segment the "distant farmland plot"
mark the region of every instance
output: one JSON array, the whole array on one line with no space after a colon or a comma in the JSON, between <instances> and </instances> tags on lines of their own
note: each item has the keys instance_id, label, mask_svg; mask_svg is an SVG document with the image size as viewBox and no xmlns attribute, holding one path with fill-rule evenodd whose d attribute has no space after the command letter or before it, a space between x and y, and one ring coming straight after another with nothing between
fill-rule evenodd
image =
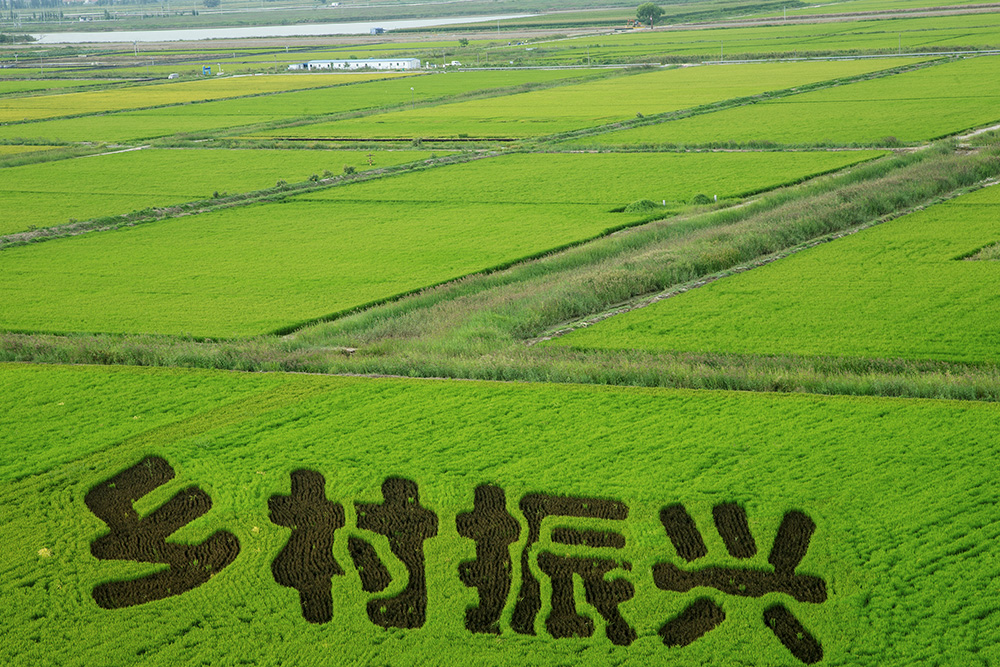
<instances>
[{"instance_id":1,"label":"distant farmland plot","mask_svg":"<svg viewBox=\"0 0 1000 667\"><path fill-rule=\"evenodd\" d=\"M954 7L969 4L964 0L843 0L823 5L791 8L787 10L787 15L804 16L819 14L856 12L876 12L890 10L913 10L917 8L940 7ZM781 16L781 12L770 12L770 16Z\"/></svg>"},{"instance_id":2,"label":"distant farmland plot","mask_svg":"<svg viewBox=\"0 0 1000 667\"><path fill-rule=\"evenodd\" d=\"M41 119L69 115L206 101L214 99L333 86L406 76L400 73L387 72L383 73L363 73L281 75L245 77L229 77L185 82L112 88L107 90L4 99L0 98L0 122Z\"/></svg>"},{"instance_id":3,"label":"distant farmland plot","mask_svg":"<svg viewBox=\"0 0 1000 667\"><path fill-rule=\"evenodd\" d=\"M57 79L37 80L6 80L0 79L0 94L4 94L39 91L60 88L68 88L96 86L107 86L118 82L106 79L94 80L81 80L77 79L61 80Z\"/></svg>"},{"instance_id":4,"label":"distant farmland plot","mask_svg":"<svg viewBox=\"0 0 1000 667\"><path fill-rule=\"evenodd\" d=\"M487 89L508 87L592 75L593 71L518 70L514 71L447 73L404 77L315 90L296 91L256 97L217 101L113 114L0 126L0 138L12 139L45 137L62 141L118 141L125 142L191 132L206 131L305 116L329 114L403 104L412 100L421 101ZM322 76L351 78L354 74ZM257 77L241 79L253 82ZM313 75L302 75L304 80Z\"/></svg>"},{"instance_id":5,"label":"distant farmland plot","mask_svg":"<svg viewBox=\"0 0 1000 667\"><path fill-rule=\"evenodd\" d=\"M990 261L962 261L958 260L1000 240L1000 188L990 187L755 269L608 320L548 343L579 348L669 350L700 352L921 359L997 363L1000 359L1000 264Z\"/></svg>"},{"instance_id":6,"label":"distant farmland plot","mask_svg":"<svg viewBox=\"0 0 1000 667\"><path fill-rule=\"evenodd\" d=\"M876 142L892 136L903 142L924 141L1000 120L1000 57L981 57L930 67L918 71L803 94L641 128L631 129L576 141L575 144L630 145L646 143L699 144L763 141L790 144L844 144Z\"/></svg>"},{"instance_id":7,"label":"distant farmland plot","mask_svg":"<svg viewBox=\"0 0 1000 667\"><path fill-rule=\"evenodd\" d=\"M648 199L673 205L687 203L697 194L727 198L771 188L884 155L877 151L861 151L848 154L828 152L768 153L693 153L515 154L432 170L428 172L360 184L347 188L334 188L306 194L299 197L314 200L409 202L465 202L505 204L523 202L542 204L597 204L608 207L623 207L637 200Z\"/></svg>"},{"instance_id":8,"label":"distant farmland plot","mask_svg":"<svg viewBox=\"0 0 1000 667\"><path fill-rule=\"evenodd\" d=\"M773 667L814 663L898 667L937 660L953 666L999 659L1000 631L993 597L1000 538L994 510L1000 493L993 464L1000 444L1000 413L996 404L496 383L227 374L198 371L4 366L0 368L0 391L0 455L5 460L45 451L19 474L5 466L0 501L5 557L0 565L0 593L4 600L0 661L8 665L109 665L203 663L297 661L386 664L525 664L587 666L605 662ZM158 599L132 598L130 582L157 572L193 588ZM157 524L177 531L158 543L147 522L128 535L147 557L115 552L116 536L165 505ZM117 495L133 492L136 515L108 513ZM702 625L677 620L692 604L704 619ZM579 614L574 638L559 621ZM172 571L159 564L168 553L180 559ZM574 536L605 541L594 547L572 542ZM591 596L566 564L581 568ZM178 553L174 544L202 545L193 553ZM316 523L292 522L296 508ZM473 560L482 576L467 576ZM492 621L499 635L482 631Z\"/></svg>"},{"instance_id":9,"label":"distant farmland plot","mask_svg":"<svg viewBox=\"0 0 1000 667\"><path fill-rule=\"evenodd\" d=\"M708 155L514 156L424 171L292 198L277 204L259 205L153 223L131 229L60 240L4 251L0 286L7 307L0 315L0 328L16 330L142 332L227 337L265 333L516 260L646 219L651 213L613 213L611 209L637 199L672 196L685 201L698 191L683 188L709 185L699 173L715 173L720 195L777 185L873 157L872 152L752 156ZM657 168L673 174L661 176L660 185L645 185ZM555 185L551 169L562 169L562 185ZM736 166L727 181L725 165L731 156ZM620 184L617 200L608 185ZM678 186L687 174L693 182Z\"/></svg>"},{"instance_id":10,"label":"distant farmland plot","mask_svg":"<svg viewBox=\"0 0 1000 667\"><path fill-rule=\"evenodd\" d=\"M886 69L900 65L900 61L852 61L829 63L771 63L721 67L707 66L658 71L583 83L485 100L475 100L321 124L306 125L263 132L260 136L316 137L453 137L464 134L474 137L516 137L537 136L635 118L637 114L648 115L686 108L717 101Z\"/></svg>"},{"instance_id":11,"label":"distant farmland plot","mask_svg":"<svg viewBox=\"0 0 1000 667\"><path fill-rule=\"evenodd\" d=\"M346 164L360 171L368 169L369 154L375 168L426 159L431 153L423 151L238 150L232 149L149 149L92 157L74 159L6 169L0 190L4 201L4 215L0 223L0 234L67 223L70 218L80 220L126 213L152 206L166 206L212 197L215 192L232 194L274 187L277 181L302 182L327 170L338 176Z\"/></svg>"},{"instance_id":12,"label":"distant farmland plot","mask_svg":"<svg viewBox=\"0 0 1000 667\"><path fill-rule=\"evenodd\" d=\"M530 54L533 62L586 62L589 56L596 62L659 60L671 56L712 59L759 55L786 54L793 56L810 53L841 54L852 52L894 54L898 52L912 53L958 47L971 48L997 48L1000 44L1000 15L992 13L970 15L835 22L821 22L803 25L782 25L694 30L645 30L609 35L589 35L548 45L540 45ZM838 11L831 6L827 11Z\"/></svg>"}]
</instances>

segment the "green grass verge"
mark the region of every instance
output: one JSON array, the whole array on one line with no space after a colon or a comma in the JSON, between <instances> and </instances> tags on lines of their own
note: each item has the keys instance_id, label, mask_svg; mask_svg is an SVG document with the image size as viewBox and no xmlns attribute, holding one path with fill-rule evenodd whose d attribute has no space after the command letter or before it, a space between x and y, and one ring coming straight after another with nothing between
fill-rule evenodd
<instances>
[{"instance_id":1,"label":"green grass verge","mask_svg":"<svg viewBox=\"0 0 1000 667\"><path fill-rule=\"evenodd\" d=\"M958 665L999 660L1000 628L993 597L1000 531L994 518L999 493L992 466L1000 440L998 406L952 402L481 383L292 376L230 405L204 405L192 415L191 383L232 396L253 379L233 374L120 370L105 379L103 369L32 369L4 366L0 378L38 397L39 410L21 411L21 396L0 392L1 414L16 427L0 430L0 449L5 457L61 447L77 422L85 426L72 437L79 455L1 487L0 586L5 604L0 657L6 665L109 665L244 662L329 661L409 665L428 663L582 665L609 662L644 664L770 666L800 664L765 625L762 612L776 603L786 606L822 646L823 664L904 665L935 660ZM211 497L211 509L167 538L169 543L198 544L219 529L235 535L241 547L234 561L193 591L113 611L96 606L90 592L104 582L146 576L163 566L95 558L90 545L109 529L83 502L89 490L151 454L165 459L177 476L134 503L143 517L193 485ZM329 623L306 622L297 590L276 584L271 568L293 531L270 521L268 500L290 494L290 473L302 468L324 474L326 499L343 505L345 525L333 534L332 554L345 574L318 581L318 590L331 590L332 612ZM417 483L420 505L436 515L435 533L422 543L427 586L426 623L415 629L383 629L367 620L367 601L397 594L408 577L383 536L361 528L355 502L382 503L380 484L392 475ZM456 516L473 510L474 490L486 482L502 488L519 534L510 546L512 589L502 599L498 635L469 633L464 625L466 610L481 602L459 577L460 564L477 558L474 542L458 534ZM744 598L703 586L681 594L654 585L653 565L670 562L686 572L711 567L771 573L768 557L784 516L794 509L816 524L796 573L824 580L825 602L800 602L780 593ZM607 640L604 621L577 584L572 590L576 610L595 621L593 636L554 639L544 623L552 612L550 579L537 565L542 553L630 562L630 570L616 565L605 578L631 584L635 595L618 608L637 638L626 649ZM628 507L626 520L547 518L526 562L542 589L532 637L511 629L529 526L517 503L528 493L615 500ZM708 598L725 611L724 623L686 647L664 647L659 629L697 599ZM662 507L682 503L704 538L707 555L690 564L679 557L658 518ZM742 506L758 553L749 559L731 558L713 522L713 508L724 502ZM364 593L347 548L348 536L369 540L394 579L385 593ZM105 407L123 393L117 382L127 382L146 414L162 411L169 424L145 431L98 426L128 415ZM625 536L622 549L567 546L554 540L558 527L615 531ZM170 403L188 394L191 403Z\"/></svg>"},{"instance_id":2,"label":"green grass verge","mask_svg":"<svg viewBox=\"0 0 1000 667\"><path fill-rule=\"evenodd\" d=\"M55 146L37 145L23 146L19 145L0 145L0 160L9 156L21 154L49 150ZM5 172L5 174L9 174L11 172Z\"/></svg>"},{"instance_id":3,"label":"green grass verge","mask_svg":"<svg viewBox=\"0 0 1000 667\"><path fill-rule=\"evenodd\" d=\"M1000 260L1000 243L997 243L987 246L967 259L978 260Z\"/></svg>"}]
</instances>

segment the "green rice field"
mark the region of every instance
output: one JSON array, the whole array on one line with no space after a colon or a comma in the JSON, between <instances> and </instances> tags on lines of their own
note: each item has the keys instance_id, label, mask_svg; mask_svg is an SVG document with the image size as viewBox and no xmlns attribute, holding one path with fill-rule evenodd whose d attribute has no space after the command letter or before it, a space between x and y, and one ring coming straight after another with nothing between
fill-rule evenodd
<instances>
[{"instance_id":1,"label":"green rice field","mask_svg":"<svg viewBox=\"0 0 1000 667\"><path fill-rule=\"evenodd\" d=\"M106 80L84 80L80 79L58 80L54 79L42 80L8 80L0 79L0 95L23 93L31 93L55 89L97 86L107 87L117 82Z\"/></svg>"},{"instance_id":2,"label":"green rice field","mask_svg":"<svg viewBox=\"0 0 1000 667\"><path fill-rule=\"evenodd\" d=\"M958 8L970 4L965 0L843 0L841 1L803 7L798 7L787 10L787 15L804 16L819 14L890 11L909 10L915 10L932 7L945 8Z\"/></svg>"},{"instance_id":3,"label":"green rice field","mask_svg":"<svg viewBox=\"0 0 1000 667\"><path fill-rule=\"evenodd\" d=\"M835 356L945 360L963 362L997 362L1000 339L995 323L1000 315L1000 265L989 261L961 261L1000 239L1000 188L989 187L832 242L806 250L764 267L724 279L617 317L547 343L578 348L668 350L746 354Z\"/></svg>"},{"instance_id":4,"label":"green rice field","mask_svg":"<svg viewBox=\"0 0 1000 667\"><path fill-rule=\"evenodd\" d=\"M245 77L229 77L183 82L71 93L64 95L47 95L0 100L0 122L42 119L67 115L73 115L209 101L214 99L283 92L300 89L329 87L406 76L400 73L375 73L307 74Z\"/></svg>"},{"instance_id":5,"label":"green rice field","mask_svg":"<svg viewBox=\"0 0 1000 667\"><path fill-rule=\"evenodd\" d=\"M671 58L718 60L765 57L779 55L794 57L817 54L835 56L855 53L876 54L920 53L961 48L994 49L1000 46L1000 13L983 14L799 24L714 28L698 30L640 30L608 35L588 35L547 45L540 45L532 51L523 51L531 45L516 49L537 64L573 63L626 61L641 62L669 62Z\"/></svg>"},{"instance_id":6,"label":"green rice field","mask_svg":"<svg viewBox=\"0 0 1000 667\"><path fill-rule=\"evenodd\" d=\"M1000 535L994 515L1000 487L987 461L997 457L1000 417L996 404L519 384L236 374L200 371L6 365L0 366L0 452L2 456L0 589L5 605L0 660L9 665L123 665L185 661L270 664L328 661L398 665L457 662L474 665L530 664L798 665L813 662L856 665L989 664L999 659L1000 629L994 597ZM191 565L199 553L213 569L188 590L164 597L108 598L100 593L114 582L150 576L184 577L181 563L167 571L156 554L96 557L115 539L97 500L133 492L135 517L107 521L136 529L137 549L147 541ZM701 637L675 633L692 627L679 620L692 605L720 611ZM174 473L135 492L120 472L164 469ZM313 529L288 523L280 508L315 508ZM788 641L804 661L782 643L776 609L802 629ZM588 578L563 588L567 566L600 565ZM619 537L595 546L566 544L572 535ZM497 635L468 629L476 614L494 622ZM488 577L473 580L462 574L475 559ZM409 484L409 506L392 494L398 483ZM309 555L309 545L328 545L322 562ZM386 527L370 520L387 512L399 522ZM536 613L518 607L523 598L538 601ZM386 578L374 586L370 578L380 565ZM184 505L200 497L209 497L209 506ZM666 522L680 511L691 523ZM194 553L170 545L201 545ZM720 507L736 524L719 521ZM469 527L478 516L483 533Z\"/></svg>"},{"instance_id":7,"label":"green rice field","mask_svg":"<svg viewBox=\"0 0 1000 667\"><path fill-rule=\"evenodd\" d=\"M638 200L646 199L672 207L688 203L697 194L727 198L740 197L880 157L887 153L878 151L857 151L846 154L834 152L760 153L620 153L586 154L574 153L512 154L395 178L312 192L296 198L318 201L364 202L369 201L398 202L510 204L525 202L550 205L590 204L620 209ZM560 174L557 180L544 179L541 174Z\"/></svg>"},{"instance_id":8,"label":"green rice field","mask_svg":"<svg viewBox=\"0 0 1000 667\"><path fill-rule=\"evenodd\" d=\"M274 187L279 179L292 183L304 182L313 175L322 176L328 171L335 175L342 174L345 164L362 171L422 160L431 156L427 151L242 150L236 149L158 149L154 148L9 168L4 171L3 194L5 215L0 222L0 235L67 223L70 219L81 220L127 213L153 206L161 207L210 198L216 193L234 194Z\"/></svg>"},{"instance_id":9,"label":"green rice field","mask_svg":"<svg viewBox=\"0 0 1000 667\"><path fill-rule=\"evenodd\" d=\"M462 137L519 137L536 136L589 127L635 118L637 114L649 115L682 109L719 101L892 68L905 62L896 60L876 60L845 63L771 63L742 65L737 73L726 67L693 67L650 72L623 78L613 78L488 99L459 102L443 106L408 110L322 124L313 124L262 132L259 136L314 137Z\"/></svg>"},{"instance_id":10,"label":"green rice field","mask_svg":"<svg viewBox=\"0 0 1000 667\"><path fill-rule=\"evenodd\" d=\"M454 73L399 77L385 81L371 81L349 85L205 102L137 111L0 126L0 138L8 139L45 137L61 141L82 141L129 142L183 133L201 132L309 116L319 116L419 102L481 90L555 81L588 75L586 71L541 70L529 71ZM320 75L353 80L354 74ZM251 86L260 77L240 77ZM277 78L299 80L299 75ZM301 81L307 81L313 74L304 74ZM128 89L113 92L124 94Z\"/></svg>"},{"instance_id":11,"label":"green rice field","mask_svg":"<svg viewBox=\"0 0 1000 667\"><path fill-rule=\"evenodd\" d=\"M659 124L576 140L573 144L596 143L605 145L666 144L695 145L734 142L768 142L780 144L828 145L867 144L892 138L902 142L926 141L1000 120L1000 57L980 57L931 67L899 75L845 85Z\"/></svg>"},{"instance_id":12,"label":"green rice field","mask_svg":"<svg viewBox=\"0 0 1000 667\"><path fill-rule=\"evenodd\" d=\"M7 308L0 314L0 328L11 330L162 333L215 337L247 336L277 330L510 262L648 219L651 212L612 212L638 199L688 200L700 191L667 184L693 176L687 187L707 184L696 175L713 166L723 197L775 186L872 158L878 153L837 153L759 155L752 168L747 156L707 155L676 156L600 155L593 163L583 155L509 156L319 191L280 202L208 213L6 250L0 284ZM518 190L530 181L542 182L548 166L561 168L565 176L561 189ZM672 172L656 189L637 178L658 168ZM634 181L615 201L607 187ZM729 157L735 157L728 181L721 175ZM593 169L592 163L614 170L611 177Z\"/></svg>"}]
</instances>

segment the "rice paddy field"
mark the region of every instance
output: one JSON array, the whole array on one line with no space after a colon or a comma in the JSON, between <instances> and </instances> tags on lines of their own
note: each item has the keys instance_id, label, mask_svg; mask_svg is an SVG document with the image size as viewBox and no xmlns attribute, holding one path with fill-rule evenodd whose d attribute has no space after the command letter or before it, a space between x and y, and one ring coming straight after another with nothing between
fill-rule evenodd
<instances>
[{"instance_id":1,"label":"rice paddy field","mask_svg":"<svg viewBox=\"0 0 1000 667\"><path fill-rule=\"evenodd\" d=\"M994 49L1000 46L1000 17L995 13L988 14L832 22L691 30L646 30L607 35L588 35L549 46L544 44L524 56L539 64L553 64L563 62L606 62L610 61L669 62L671 58L698 58L708 60L730 60L780 55L794 57L807 55L834 56L853 53L874 54L920 53L963 48Z\"/></svg>"},{"instance_id":2,"label":"rice paddy field","mask_svg":"<svg viewBox=\"0 0 1000 667\"><path fill-rule=\"evenodd\" d=\"M82 80L78 79L62 80L5 80L0 77L0 95L10 95L24 93L31 93L55 89L97 86L106 87L115 82L106 80Z\"/></svg>"},{"instance_id":3,"label":"rice paddy field","mask_svg":"<svg viewBox=\"0 0 1000 667\"><path fill-rule=\"evenodd\" d=\"M649 115L693 107L713 102L878 71L914 61L890 60L853 61L847 66L841 63L772 63L743 65L738 72L719 67L693 67L643 73L623 78L606 79L494 98L459 102L443 106L408 110L322 124L311 124L262 132L259 136L312 137L378 137L529 137L579 129L635 118L637 114Z\"/></svg>"},{"instance_id":4,"label":"rice paddy field","mask_svg":"<svg viewBox=\"0 0 1000 667\"><path fill-rule=\"evenodd\" d=\"M996 456L1000 435L995 404L591 387L228 374L199 371L0 366L5 420L0 443L4 464L0 580L7 630L0 654L5 664L116 665L219 660L267 665L326 660L333 649L344 663L415 664L431 653L434 664L590 664L607 661L681 665L909 664L938 660L954 665L996 661L1000 636L994 605L998 533L994 510L1000 489L986 459ZM128 533L136 546L113 551ZM203 577L190 572L202 562L211 569ZM127 513L108 513L119 497Z\"/></svg>"},{"instance_id":5,"label":"rice paddy field","mask_svg":"<svg viewBox=\"0 0 1000 667\"><path fill-rule=\"evenodd\" d=\"M799 7L787 10L787 14L797 15L805 15L839 13L864 12L894 11L918 8L953 8L962 6L966 4L963 0L845 0L840 2L824 3L823 5Z\"/></svg>"},{"instance_id":6,"label":"rice paddy field","mask_svg":"<svg viewBox=\"0 0 1000 667\"><path fill-rule=\"evenodd\" d=\"M295 198L316 201L482 203L511 204L530 201L540 204L581 204L601 206L612 212L639 200L647 199L671 207L684 204L699 194L724 198L738 198L881 157L885 151L857 151L846 154L835 152L815 152L720 155L716 153L608 153L589 155L574 153L529 153L511 154L433 170L428 172L309 193ZM558 173L561 177L553 182L543 178L545 173Z\"/></svg>"},{"instance_id":7,"label":"rice paddy field","mask_svg":"<svg viewBox=\"0 0 1000 667\"><path fill-rule=\"evenodd\" d=\"M264 76L248 78L232 77L175 83L165 83L107 90L69 93L64 96L46 95L0 100L0 123L15 121L36 120L67 115L80 115L129 109L201 102L223 98L265 94L310 88L320 88L407 76L400 72L370 73L315 74Z\"/></svg>"},{"instance_id":8,"label":"rice paddy field","mask_svg":"<svg viewBox=\"0 0 1000 667\"><path fill-rule=\"evenodd\" d=\"M500 88L586 76L587 72L555 70L471 73L451 73L399 78L387 81L354 80L355 74L318 75L325 78L340 77L347 81L360 81L351 85L189 104L183 104L175 97L173 106L110 114L26 123L17 123L0 126L0 139L46 138L59 141L87 141L122 142L137 141L183 133L220 131L229 128L303 117L327 115L418 102L487 89ZM141 104L128 88L109 94L126 97L119 104ZM253 91L258 77L239 77L236 82L246 82L246 90ZM306 82L315 75L307 75L277 78ZM225 95L232 97L241 84L237 83L226 89ZM194 86L193 82L175 85ZM188 91L190 95L205 94Z\"/></svg>"},{"instance_id":9,"label":"rice paddy field","mask_svg":"<svg viewBox=\"0 0 1000 667\"><path fill-rule=\"evenodd\" d=\"M231 194L273 188L279 180L294 183L304 182L314 175L342 174L345 164L354 167L358 172L423 160L432 154L426 151L248 150L232 149L151 149L123 152L8 168L4 172L4 216L0 223L0 235L67 223L71 220L82 220L128 213L149 207L163 207L212 198L215 194Z\"/></svg>"},{"instance_id":10,"label":"rice paddy field","mask_svg":"<svg viewBox=\"0 0 1000 667\"><path fill-rule=\"evenodd\" d=\"M536 665L823 666L1000 665L1000 483L995 472L1000 446L1000 154L989 128L1000 121L998 57L937 57L929 52L1000 46L1000 12L989 6L922 12L954 0L853 0L793 9L781 25L747 25L732 16L773 16L782 6L717 0L669 5L667 20L718 22L622 31L631 6L601 11L545 0L541 7L572 10L492 25L431 34L183 43L148 48L0 44L0 246L0 666L176 665ZM439 66L418 74L287 74L158 82L154 78L208 64L257 74L314 58L412 54ZM804 54L879 58L711 64L738 55ZM253 20L231 3L207 22ZM899 10L893 19L823 14ZM563 69L518 68L523 63L582 65ZM686 66L620 69L636 61Z\"/></svg>"},{"instance_id":11,"label":"rice paddy field","mask_svg":"<svg viewBox=\"0 0 1000 667\"><path fill-rule=\"evenodd\" d=\"M583 348L621 348L752 354L781 354L946 360L977 363L997 361L1000 344L994 324L1000 316L1000 301L997 297L1000 268L995 262L963 259L1000 240L1000 188L989 187L827 244L806 250L763 268L732 277L631 312L548 343Z\"/></svg>"},{"instance_id":12,"label":"rice paddy field","mask_svg":"<svg viewBox=\"0 0 1000 667\"><path fill-rule=\"evenodd\" d=\"M5 297L0 328L24 331L133 332L220 337L246 336L278 330L575 243L653 217L669 215L672 209L613 212L639 199L689 200L707 183L696 176L706 169L721 170L730 155L607 155L595 163L582 156L507 156L315 192L282 201L166 220L116 231L57 240L5 250L0 285ZM745 156L737 156L729 179L715 179L724 196L777 186L878 156L876 152L761 155L752 168ZM561 188L552 190L538 186L552 167L566 175ZM656 186L640 178L660 170L671 175ZM630 182L629 190L620 187L614 200L610 187Z\"/></svg>"},{"instance_id":13,"label":"rice paddy field","mask_svg":"<svg viewBox=\"0 0 1000 667\"><path fill-rule=\"evenodd\" d=\"M926 141L1000 120L998 105L1000 98L1000 57L982 57L937 65L891 77L859 82L664 123L658 125L615 132L597 137L576 140L574 144L595 143L610 145L632 145L641 143L693 145L732 142L769 142L779 144L829 145L868 144L892 138L902 142Z\"/></svg>"}]
</instances>

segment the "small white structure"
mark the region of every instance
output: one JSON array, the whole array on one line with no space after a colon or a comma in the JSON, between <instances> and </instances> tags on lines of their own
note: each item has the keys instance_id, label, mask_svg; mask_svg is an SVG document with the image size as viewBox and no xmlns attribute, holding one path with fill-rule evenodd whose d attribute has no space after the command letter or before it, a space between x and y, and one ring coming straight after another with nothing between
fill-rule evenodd
<instances>
[{"instance_id":1,"label":"small white structure","mask_svg":"<svg viewBox=\"0 0 1000 667\"><path fill-rule=\"evenodd\" d=\"M346 70L371 69L382 70L407 70L420 68L420 58L396 58L392 59L339 60L314 60L303 63L294 63L288 66L288 70Z\"/></svg>"}]
</instances>

